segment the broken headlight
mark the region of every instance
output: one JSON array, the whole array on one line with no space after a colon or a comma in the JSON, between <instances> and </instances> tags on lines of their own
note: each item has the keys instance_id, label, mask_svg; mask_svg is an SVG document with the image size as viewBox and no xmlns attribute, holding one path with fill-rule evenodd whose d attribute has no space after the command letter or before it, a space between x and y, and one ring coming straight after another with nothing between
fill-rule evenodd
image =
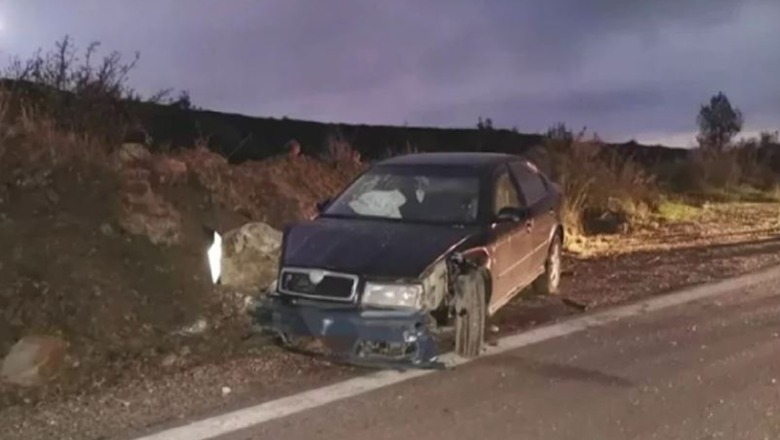
<instances>
[{"instance_id":1,"label":"broken headlight","mask_svg":"<svg viewBox=\"0 0 780 440\"><path fill-rule=\"evenodd\" d=\"M423 286L420 284L386 284L374 283L368 282L365 287L362 301L363 305L378 307L403 308L417 309L421 308L423 292Z\"/></svg>"}]
</instances>

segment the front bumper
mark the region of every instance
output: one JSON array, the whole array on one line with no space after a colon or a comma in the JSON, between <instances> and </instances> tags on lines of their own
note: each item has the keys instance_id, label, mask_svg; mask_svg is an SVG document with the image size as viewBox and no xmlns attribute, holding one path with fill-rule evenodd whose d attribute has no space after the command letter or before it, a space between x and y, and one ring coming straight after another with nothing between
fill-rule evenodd
<instances>
[{"instance_id":1,"label":"front bumper","mask_svg":"<svg viewBox=\"0 0 780 440\"><path fill-rule=\"evenodd\" d=\"M251 312L255 328L265 331L272 331L285 336L303 336L317 338L328 346L330 356L352 364L397 368L439 368L443 366L437 361L435 340L426 327L427 314L419 311L364 310L351 306L338 306L303 300L268 296L256 302Z\"/></svg>"}]
</instances>

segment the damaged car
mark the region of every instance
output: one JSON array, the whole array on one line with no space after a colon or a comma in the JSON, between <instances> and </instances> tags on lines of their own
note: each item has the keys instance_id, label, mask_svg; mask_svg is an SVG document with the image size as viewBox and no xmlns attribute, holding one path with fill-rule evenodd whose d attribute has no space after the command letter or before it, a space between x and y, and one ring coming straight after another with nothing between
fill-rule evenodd
<instances>
[{"instance_id":1,"label":"damaged car","mask_svg":"<svg viewBox=\"0 0 780 440\"><path fill-rule=\"evenodd\" d=\"M476 357L484 346L486 319L529 285L546 294L557 294L561 275L561 251L564 235L560 213L562 195L559 187L531 162L519 156L494 153L427 153L398 156L373 165L335 198L319 203L316 218L293 224L284 229L278 279L273 290L259 301L253 311L256 326L280 334L284 340L298 336L315 337L348 362L422 366L435 365L438 356L434 336L438 328L454 326L455 350L459 356Z\"/></svg>"}]
</instances>

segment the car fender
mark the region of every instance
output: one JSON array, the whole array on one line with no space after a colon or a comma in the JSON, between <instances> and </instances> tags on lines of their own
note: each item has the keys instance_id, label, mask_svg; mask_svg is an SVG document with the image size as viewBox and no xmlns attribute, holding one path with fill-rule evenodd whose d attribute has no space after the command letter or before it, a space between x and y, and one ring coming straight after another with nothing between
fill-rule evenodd
<instances>
[{"instance_id":1,"label":"car fender","mask_svg":"<svg viewBox=\"0 0 780 440\"><path fill-rule=\"evenodd\" d=\"M557 233L560 233L560 237L562 241L564 238L564 230L563 225L557 222L551 227L548 238L548 243L551 243Z\"/></svg>"}]
</instances>

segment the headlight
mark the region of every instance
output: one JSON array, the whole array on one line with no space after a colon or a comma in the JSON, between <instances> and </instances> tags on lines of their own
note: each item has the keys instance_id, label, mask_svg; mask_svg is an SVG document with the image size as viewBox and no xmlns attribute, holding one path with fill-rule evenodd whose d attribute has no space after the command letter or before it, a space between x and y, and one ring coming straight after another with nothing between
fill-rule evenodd
<instances>
[{"instance_id":1,"label":"headlight","mask_svg":"<svg viewBox=\"0 0 780 440\"><path fill-rule=\"evenodd\" d=\"M214 235L214 239L212 244L207 253L210 270L213 283L216 284L220 278L221 274L222 245L222 238L215 230Z\"/></svg>"},{"instance_id":2,"label":"headlight","mask_svg":"<svg viewBox=\"0 0 780 440\"><path fill-rule=\"evenodd\" d=\"M387 284L367 283L365 287L362 302L365 305L380 307L405 308L420 309L423 290L422 284Z\"/></svg>"}]
</instances>

